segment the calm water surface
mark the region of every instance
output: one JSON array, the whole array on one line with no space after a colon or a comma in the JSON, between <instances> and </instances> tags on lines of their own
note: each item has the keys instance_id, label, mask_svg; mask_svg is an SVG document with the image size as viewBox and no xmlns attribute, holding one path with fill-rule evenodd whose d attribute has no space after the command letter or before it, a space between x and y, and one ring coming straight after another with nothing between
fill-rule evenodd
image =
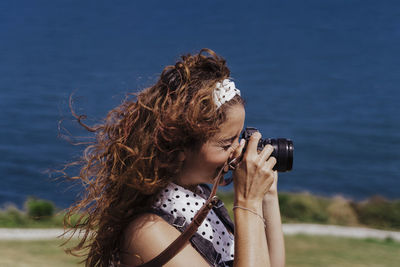
<instances>
[{"instance_id":1,"label":"calm water surface","mask_svg":"<svg viewBox=\"0 0 400 267\"><path fill-rule=\"evenodd\" d=\"M46 170L59 167L79 156L82 148L73 146L59 137L58 126L60 120L73 136L87 135L72 120L68 107L68 96L74 92L76 111L89 115L89 124L98 121L113 107L121 102L127 92L134 92L152 84L164 66L174 63L180 54L197 51L207 46L219 53L227 59L237 86L247 101L246 125L257 126L265 137L285 137L293 139L295 144L294 171L280 175L280 191L305 191L325 195L339 194L357 199L362 199L378 194L391 198L400 198L400 127L399 118L400 54L400 1L285 1L281 3L250 3L218 1L203 1L201 6L185 1L171 1L160 3L153 1L35 1L21 0L0 2L0 204L11 202L22 205L28 195L52 200L62 208L73 202L81 187L49 178Z\"/></svg>"}]
</instances>

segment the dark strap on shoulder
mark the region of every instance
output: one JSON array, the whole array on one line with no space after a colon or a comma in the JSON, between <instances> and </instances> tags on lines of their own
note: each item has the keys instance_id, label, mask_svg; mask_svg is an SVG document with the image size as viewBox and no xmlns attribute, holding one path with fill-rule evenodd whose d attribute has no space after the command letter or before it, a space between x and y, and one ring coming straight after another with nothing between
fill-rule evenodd
<instances>
[{"instance_id":1,"label":"dark strap on shoulder","mask_svg":"<svg viewBox=\"0 0 400 267\"><path fill-rule=\"evenodd\" d=\"M208 261L210 265L215 266L220 266L217 265L220 261L221 256L215 249L212 242L206 239L197 232L189 239L193 247ZM182 233L189 225L184 217L178 216L176 217L169 213L158 208L154 208L148 212L155 214L163 219L169 224L174 227ZM224 266L226 265L221 265Z\"/></svg>"},{"instance_id":2,"label":"dark strap on shoulder","mask_svg":"<svg viewBox=\"0 0 400 267\"><path fill-rule=\"evenodd\" d=\"M181 232L182 232L187 228L189 224L187 223L185 218L180 216L175 217L171 214L163 211L160 209L153 208L155 209L150 209L149 212L158 216L162 218L168 223L176 228Z\"/></svg>"}]
</instances>

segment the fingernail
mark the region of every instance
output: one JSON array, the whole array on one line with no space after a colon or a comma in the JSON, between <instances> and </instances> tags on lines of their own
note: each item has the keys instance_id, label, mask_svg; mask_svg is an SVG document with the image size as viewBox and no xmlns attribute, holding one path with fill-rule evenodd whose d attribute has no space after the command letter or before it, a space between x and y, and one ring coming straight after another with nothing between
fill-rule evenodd
<instances>
[{"instance_id":1,"label":"fingernail","mask_svg":"<svg viewBox=\"0 0 400 267\"><path fill-rule=\"evenodd\" d=\"M245 139L241 139L240 143L240 147L241 146L245 144Z\"/></svg>"}]
</instances>

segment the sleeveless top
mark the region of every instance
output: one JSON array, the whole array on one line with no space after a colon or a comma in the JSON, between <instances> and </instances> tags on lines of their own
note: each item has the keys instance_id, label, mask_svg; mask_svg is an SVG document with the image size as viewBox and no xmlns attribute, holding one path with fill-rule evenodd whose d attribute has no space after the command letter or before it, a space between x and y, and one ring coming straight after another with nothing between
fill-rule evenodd
<instances>
[{"instance_id":1,"label":"sleeveless top","mask_svg":"<svg viewBox=\"0 0 400 267\"><path fill-rule=\"evenodd\" d=\"M212 266L233 266L234 252L234 226L222 201L219 200L217 204L209 213L204 221L190 240L192 245L203 257ZM171 183L158 195L155 203L152 208L151 212L159 216L182 233L188 227L195 214L202 206L210 194L210 188L206 185L199 185L194 192L186 189L178 185Z\"/></svg>"}]
</instances>

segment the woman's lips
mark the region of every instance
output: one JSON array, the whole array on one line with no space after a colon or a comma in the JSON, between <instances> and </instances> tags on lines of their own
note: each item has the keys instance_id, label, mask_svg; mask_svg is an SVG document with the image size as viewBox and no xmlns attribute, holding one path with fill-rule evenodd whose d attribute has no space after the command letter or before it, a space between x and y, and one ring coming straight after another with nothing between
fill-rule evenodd
<instances>
[{"instance_id":1,"label":"woman's lips","mask_svg":"<svg viewBox=\"0 0 400 267\"><path fill-rule=\"evenodd\" d=\"M222 167L224 168L223 172L226 173L229 171L229 166L230 165L226 164Z\"/></svg>"}]
</instances>

